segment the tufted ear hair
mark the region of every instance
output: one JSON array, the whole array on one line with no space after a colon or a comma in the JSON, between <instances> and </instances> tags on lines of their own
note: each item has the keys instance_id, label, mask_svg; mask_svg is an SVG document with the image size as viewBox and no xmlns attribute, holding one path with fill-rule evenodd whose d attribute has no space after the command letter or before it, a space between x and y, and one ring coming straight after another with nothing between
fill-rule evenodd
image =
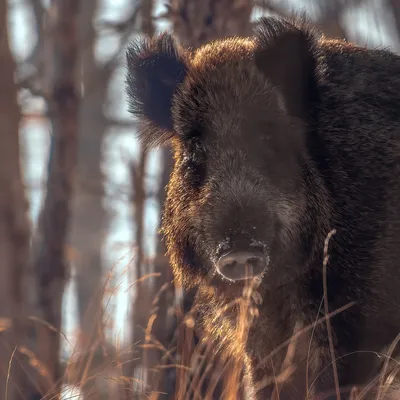
<instances>
[{"instance_id":1,"label":"tufted ear hair","mask_svg":"<svg viewBox=\"0 0 400 400\"><path fill-rule=\"evenodd\" d=\"M187 73L187 56L184 50L176 44L174 37L167 33L163 33L153 38L143 38L131 43L126 53L127 64L126 87L129 104L129 111L137 117L142 124L139 135L146 146L161 145L173 136L172 105L173 97L178 87L184 80Z\"/></svg>"},{"instance_id":2,"label":"tufted ear hair","mask_svg":"<svg viewBox=\"0 0 400 400\"><path fill-rule=\"evenodd\" d=\"M264 17L259 20L255 30L255 41L256 45L255 56L255 62L257 66L271 83L279 89L285 108L290 115L302 118L306 116L308 104L315 93L316 77L315 73L316 63L314 50L315 34L307 25L304 18L292 22L287 20L271 17Z\"/></svg>"}]
</instances>

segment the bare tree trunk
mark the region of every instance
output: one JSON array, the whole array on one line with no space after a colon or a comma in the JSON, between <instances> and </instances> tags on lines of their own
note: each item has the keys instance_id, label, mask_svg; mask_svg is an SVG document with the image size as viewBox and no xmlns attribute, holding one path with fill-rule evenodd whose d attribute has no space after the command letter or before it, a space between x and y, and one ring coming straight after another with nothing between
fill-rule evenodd
<instances>
[{"instance_id":1,"label":"bare tree trunk","mask_svg":"<svg viewBox=\"0 0 400 400\"><path fill-rule=\"evenodd\" d=\"M71 244L76 253L75 263L78 295L78 310L81 330L86 339L83 344L90 345L93 335L103 340L102 317L103 312L102 301L101 284L103 271L102 266L102 250L107 220L106 212L103 205L104 195L104 177L101 169L102 155L102 146L107 127L103 112L103 106L106 100L108 81L94 79L98 74L96 62L94 51L96 35L93 26L93 19L97 10L97 1L82 3L79 18L79 44L82 84L84 92L80 104L77 169L76 178L76 189L74 194L70 237Z\"/></svg>"},{"instance_id":2,"label":"bare tree trunk","mask_svg":"<svg viewBox=\"0 0 400 400\"><path fill-rule=\"evenodd\" d=\"M19 347L23 337L26 313L22 283L29 259L29 224L27 216L27 202L25 196L20 167L19 138L20 109L17 100L17 88L14 82L15 65L9 45L7 0L0 0L1 31L0 35L0 58L2 70L0 76L0 124L1 128L0 137L0 398L6 398L10 400L22 399L24 387L23 382L23 372L19 365L21 361Z\"/></svg>"},{"instance_id":3,"label":"bare tree trunk","mask_svg":"<svg viewBox=\"0 0 400 400\"><path fill-rule=\"evenodd\" d=\"M46 195L39 228L40 234L36 258L34 264L39 287L38 292L38 303L45 323L39 331L37 350L48 378L45 393L57 398L59 393L61 375L59 358L60 354L60 340L62 301L67 272L67 265L65 253L70 217L70 206L73 189L73 180L75 171L79 108L79 96L76 85L77 47L77 17L79 10L79 0L72 0L67 2L60 0L53 0L49 23L52 40L52 50L53 76L49 78L51 82L51 95L49 103L50 114L53 124L53 143L50 161Z\"/></svg>"},{"instance_id":4,"label":"bare tree trunk","mask_svg":"<svg viewBox=\"0 0 400 400\"><path fill-rule=\"evenodd\" d=\"M153 293L151 282L145 275L149 275L148 263L145 263L145 256L143 240L144 236L144 216L146 196L144 184L147 162L147 153L141 149L138 162L131 165L131 172L133 193L134 222L136 227L135 240L136 255L134 264L135 266L135 279L138 283L134 287L132 314L132 339L131 343L137 343L132 359L127 372L129 376L135 375L138 380L138 392L145 391L147 384L150 384L150 377L147 376L150 366L149 353L153 353L144 347L145 341L145 332L150 316ZM127 390L127 398L131 396L130 390Z\"/></svg>"},{"instance_id":5,"label":"bare tree trunk","mask_svg":"<svg viewBox=\"0 0 400 400\"><path fill-rule=\"evenodd\" d=\"M108 219L103 203L104 199L104 177L101 169L103 140L108 126L103 113L103 106L106 100L109 79L101 79L98 74L102 67L97 65L94 52L96 35L93 25L93 20L98 7L98 1L81 2L79 18L79 50L81 83L83 88L83 95L80 103L79 118L79 128L77 156L76 187L72 203L72 214L70 236L70 242L74 255L74 265L76 272L76 280L80 334L78 344L80 352L95 353L101 348L104 342L103 315L103 267L102 252ZM83 371L92 366L80 364L76 366ZM96 395L96 391L90 388L92 395Z\"/></svg>"},{"instance_id":6,"label":"bare tree trunk","mask_svg":"<svg viewBox=\"0 0 400 400\"><path fill-rule=\"evenodd\" d=\"M146 347L149 344L147 339L146 330L152 311L152 304L155 294L154 290L158 285L153 285L152 279L146 279L146 275L150 272L148 268L150 264L145 262L145 255L143 239L144 237L144 217L146 197L145 183L145 179L147 167L147 152L143 149L141 149L138 162L131 164L131 172L133 193L134 221L136 227L135 240L136 255L135 260L135 279L140 281L134 288L132 320L132 343L138 343L138 347L135 351L134 358L127 369L128 376L136 375L138 381L138 390L134 392L136 397L141 398L141 391L156 390L153 386L156 378L155 369L160 358L159 354L159 350ZM152 18L153 6L153 0L144 0L141 5L140 12L140 28L143 33L150 36L154 35L154 27ZM130 390L126 390L127 398L131 396Z\"/></svg>"},{"instance_id":7,"label":"bare tree trunk","mask_svg":"<svg viewBox=\"0 0 400 400\"><path fill-rule=\"evenodd\" d=\"M102 171L102 146L108 126L103 110L107 95L107 90L111 75L102 76L102 65L97 64L95 54L96 35L93 23L98 7L98 0L81 2L78 21L79 33L79 51L80 83L83 88L83 95L80 102L79 117L79 132L77 146L76 188L72 200L71 228L69 234L69 241L74 255L73 262L76 273L76 279L79 325L80 330L78 340L79 357L73 356L73 384L78 384L86 399L104 399L106 388L98 382L102 378L94 379L94 375L110 363L110 355L106 351L105 334L103 324L103 299L104 291L102 251L108 222L108 216L104 206L104 175Z\"/></svg>"},{"instance_id":8,"label":"bare tree trunk","mask_svg":"<svg viewBox=\"0 0 400 400\"><path fill-rule=\"evenodd\" d=\"M176 319L171 311L174 311L175 303L175 298L172 269L166 256L167 249L161 236L157 236L156 256L154 262L154 272L158 275L155 281L155 285L154 292L156 296L155 308L154 311L157 316L153 325L153 335L156 341L160 343L163 348L167 350L171 349L171 344L176 328ZM158 196L158 202L161 208L165 204L166 192L165 188L169 180L172 170L173 162L170 150L168 147L162 149L161 154L162 171ZM176 376L171 369L161 369L158 373L157 379L155 383L157 383L159 392L172 394L174 391L174 387L171 383L171 378ZM165 355L166 351L159 351L158 365L164 365L171 362Z\"/></svg>"}]
</instances>

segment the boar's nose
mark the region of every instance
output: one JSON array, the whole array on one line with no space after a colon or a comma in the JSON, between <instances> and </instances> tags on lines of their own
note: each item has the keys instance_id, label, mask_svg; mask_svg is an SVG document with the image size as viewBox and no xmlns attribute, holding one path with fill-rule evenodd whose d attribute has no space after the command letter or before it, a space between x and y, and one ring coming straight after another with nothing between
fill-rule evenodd
<instances>
[{"instance_id":1,"label":"boar's nose","mask_svg":"<svg viewBox=\"0 0 400 400\"><path fill-rule=\"evenodd\" d=\"M260 251L235 251L223 255L217 260L216 267L221 275L231 280L241 280L255 277L263 272L267 266L267 260L264 254Z\"/></svg>"}]
</instances>

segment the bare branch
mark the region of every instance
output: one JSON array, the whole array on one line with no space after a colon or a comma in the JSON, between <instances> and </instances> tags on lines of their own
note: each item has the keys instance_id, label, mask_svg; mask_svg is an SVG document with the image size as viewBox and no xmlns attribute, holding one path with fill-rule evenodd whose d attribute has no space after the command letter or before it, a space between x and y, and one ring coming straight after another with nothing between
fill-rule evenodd
<instances>
[{"instance_id":1,"label":"bare branch","mask_svg":"<svg viewBox=\"0 0 400 400\"><path fill-rule=\"evenodd\" d=\"M17 82L17 88L20 89L25 89L29 91L32 96L42 97L46 99L48 101L47 96L42 90L41 86L39 82L38 75L36 72L35 74L27 76L26 76Z\"/></svg>"}]
</instances>

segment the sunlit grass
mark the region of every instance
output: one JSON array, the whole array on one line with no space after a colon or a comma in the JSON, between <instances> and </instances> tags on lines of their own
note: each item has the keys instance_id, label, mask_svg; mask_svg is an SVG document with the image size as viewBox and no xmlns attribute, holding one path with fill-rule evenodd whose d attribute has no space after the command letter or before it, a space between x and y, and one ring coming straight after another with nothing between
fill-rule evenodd
<instances>
[{"instance_id":1,"label":"sunlit grass","mask_svg":"<svg viewBox=\"0 0 400 400\"><path fill-rule=\"evenodd\" d=\"M57 384L61 384L61 400L74 399L114 400L141 399L161 400L166 399L186 400L237 399L243 387L243 368L245 361L245 354L240 344L246 342L252 322L258 318L258 309L263 303L257 290L259 285L258 280L249 280L240 297L218 309L217 320L222 321L225 313L236 312L237 320L229 332L238 344L236 355L225 353L205 334L195 343L194 332L198 333L194 316L196 307L186 315L181 315L178 303L175 313L179 318L179 323L167 348L160 342L153 332L154 321L159 316L151 311L160 298L159 293L155 294L153 303L149 305L147 326L143 327L144 341L133 343L109 343L102 333L95 332L91 341L79 341L74 345L70 344L72 350L69 358L63 365L63 373L62 382L52 383L53 387ZM261 390L267 386L273 386L271 399L279 399L279 392L284 384L290 384L290 379L300 366L294 364L294 355L300 339L308 335L311 343L315 328L354 305L350 303L337 310L331 310L325 305L325 316L317 319L307 327L297 323L290 339L285 341L264 358L261 363L271 360L279 352L287 350L280 368L275 368L272 376L264 376L262 380L254 383L255 391ZM386 399L391 400L400 399L400 387L396 378L400 370L400 364L391 357L400 338L400 334L385 354L379 354L384 360L381 374L364 387L345 388L353 400L372 399L381 400ZM20 346L14 350L28 357L31 367L47 381L51 376L37 354L25 347ZM111 287L110 282L115 280L116 269L112 268L110 272L105 278L102 288L103 304L108 304L118 287ZM146 369L146 352L157 349L161 354L158 364ZM308 390L308 400L321 400L320 396L316 397L313 391L317 377L307 374L306 383ZM129 287L130 292L147 280L160 277L155 273L150 273L136 279ZM173 393L166 394L159 390L159 384L164 378L172 380ZM68 342L67 336L41 319L31 317L34 322L62 336ZM125 366L133 360L139 360L139 365L132 376L126 376ZM323 269L324 277L329 258L328 253L329 235L325 244ZM0 320L0 330L7 330L10 326L9 320ZM308 344L308 353L305 367L308 372L311 347ZM332 365L344 357L337 358L331 347ZM339 398L343 388L337 384L335 397ZM44 395L43 400L52 400L57 398L54 394ZM91 347L84 348L81 343L90 343ZM167 290L167 283L162 286L161 290ZM326 301L326 281L324 289ZM125 324L131 324L128 318ZM151 375L152 381L147 380Z\"/></svg>"}]
</instances>

